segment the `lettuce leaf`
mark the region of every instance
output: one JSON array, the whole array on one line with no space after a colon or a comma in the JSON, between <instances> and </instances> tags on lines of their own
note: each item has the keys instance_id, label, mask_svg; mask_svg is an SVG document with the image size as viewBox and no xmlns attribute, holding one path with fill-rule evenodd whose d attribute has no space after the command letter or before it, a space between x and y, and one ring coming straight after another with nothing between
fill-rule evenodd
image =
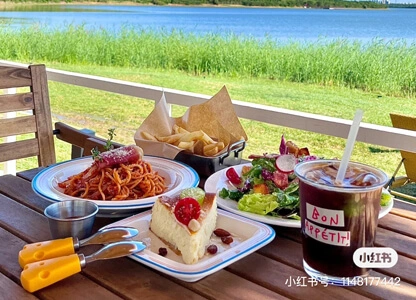
<instances>
[{"instance_id":1,"label":"lettuce leaf","mask_svg":"<svg viewBox=\"0 0 416 300\"><path fill-rule=\"evenodd\" d=\"M261 215L265 215L275 210L279 205L277 201L277 196L269 194L266 195L258 193L254 193L252 194L246 194L239 200L238 205L238 210L254 213Z\"/></svg>"},{"instance_id":2,"label":"lettuce leaf","mask_svg":"<svg viewBox=\"0 0 416 300\"><path fill-rule=\"evenodd\" d=\"M393 197L388 191L388 190L383 189L382 192L380 201L380 205L383 206L387 206L389 204Z\"/></svg>"}]
</instances>

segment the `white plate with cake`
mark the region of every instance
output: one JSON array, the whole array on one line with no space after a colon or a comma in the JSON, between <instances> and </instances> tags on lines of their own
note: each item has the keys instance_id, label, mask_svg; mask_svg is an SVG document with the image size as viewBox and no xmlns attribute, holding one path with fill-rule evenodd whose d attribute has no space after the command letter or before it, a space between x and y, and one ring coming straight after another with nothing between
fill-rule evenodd
<instances>
[{"instance_id":1,"label":"white plate with cake","mask_svg":"<svg viewBox=\"0 0 416 300\"><path fill-rule=\"evenodd\" d=\"M204 245L204 255L195 262L190 264L186 264L183 259L181 254L171 249L166 242L157 237L150 229L152 217L152 211L147 211L111 224L106 227L119 226L130 226L138 229L140 234L133 239L145 242L147 248L140 252L129 257L149 267L184 281L191 282L197 281L217 271L218 271L252 253L269 243L275 238L275 232L270 226L218 209L216 221L214 227L228 232L233 240L229 245L222 242L221 238L210 232L208 234L209 236L208 247L214 245L218 248L216 254L210 254ZM166 255L163 256L159 254L160 249L166 249ZM211 223L212 218L207 217Z\"/></svg>"},{"instance_id":2,"label":"white plate with cake","mask_svg":"<svg viewBox=\"0 0 416 300\"><path fill-rule=\"evenodd\" d=\"M114 201L106 200L94 200L86 199L95 203L99 206L99 212L98 216L113 217L127 217L139 212L144 208L151 207L158 196L163 195L170 195L186 187L193 187L198 185L199 181L199 177L194 169L183 163L164 158L144 155L143 160L151 165L152 169L164 179L164 183L166 187L162 194L155 196L145 197L138 199ZM74 199L84 199L80 197L75 197L65 194L64 189L57 185L65 181L71 176L79 174L87 169L92 165L93 161L91 157L86 157L78 159L72 160L56 164L45 169L36 175L32 182L32 188L37 194L50 201L56 202Z\"/></svg>"}]
</instances>

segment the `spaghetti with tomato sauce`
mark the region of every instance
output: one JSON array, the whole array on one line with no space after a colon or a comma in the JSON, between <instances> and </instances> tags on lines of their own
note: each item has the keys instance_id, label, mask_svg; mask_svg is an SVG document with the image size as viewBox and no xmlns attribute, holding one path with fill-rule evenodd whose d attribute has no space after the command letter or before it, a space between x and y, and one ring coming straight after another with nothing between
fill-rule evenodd
<instances>
[{"instance_id":1,"label":"spaghetti with tomato sauce","mask_svg":"<svg viewBox=\"0 0 416 300\"><path fill-rule=\"evenodd\" d=\"M75 197L93 200L115 201L140 199L160 195L166 191L165 179L152 169L150 164L142 160L143 156L143 151L139 146L131 145L101 153L94 161L90 167L78 174L71 176L66 180L58 183L58 186L64 190L64 194Z\"/></svg>"}]
</instances>

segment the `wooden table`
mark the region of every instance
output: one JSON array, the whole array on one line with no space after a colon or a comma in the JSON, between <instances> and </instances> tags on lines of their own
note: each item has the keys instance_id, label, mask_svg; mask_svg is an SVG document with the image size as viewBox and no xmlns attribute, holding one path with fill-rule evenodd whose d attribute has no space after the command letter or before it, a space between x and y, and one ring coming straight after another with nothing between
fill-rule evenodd
<instances>
[{"instance_id":1,"label":"wooden table","mask_svg":"<svg viewBox=\"0 0 416 300\"><path fill-rule=\"evenodd\" d=\"M20 285L20 277L21 269L18 263L18 253L26 243L51 239L47 220L43 213L44 208L51 203L33 193L30 182L39 169L19 173L17 176L8 175L0 176L0 259L1 263L0 286L0 299L7 299L114 299L198 299L202 298L215 299L353 299L416 299L416 206L396 200L393 210L379 222L376 245L395 248L399 255L398 263L392 268L374 270L371 275L377 279L371 284L345 288L311 283L303 270L300 237L300 230L274 226L277 235L274 241L256 252L195 283L187 283L155 271L129 258L121 258L104 261L97 261L87 266L82 272L32 294L26 292ZM97 229L116 220L107 218L98 218L95 225ZM399 281L399 286L392 284Z\"/></svg>"}]
</instances>

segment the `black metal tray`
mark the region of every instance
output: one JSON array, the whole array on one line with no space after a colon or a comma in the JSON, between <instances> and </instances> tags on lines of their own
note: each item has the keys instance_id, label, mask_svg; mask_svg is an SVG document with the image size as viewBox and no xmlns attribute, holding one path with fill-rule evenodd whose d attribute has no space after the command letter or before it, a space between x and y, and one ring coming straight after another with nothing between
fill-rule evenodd
<instances>
[{"instance_id":1,"label":"black metal tray","mask_svg":"<svg viewBox=\"0 0 416 300\"><path fill-rule=\"evenodd\" d=\"M185 151L178 153L174 159L175 160L180 161L194 168L197 173L202 177L208 177L214 173L218 171L227 167L236 165L241 163L242 156L242 152L245 147L245 140L242 140L229 145L227 151L219 155L211 157L207 157L193 154Z\"/></svg>"}]
</instances>

